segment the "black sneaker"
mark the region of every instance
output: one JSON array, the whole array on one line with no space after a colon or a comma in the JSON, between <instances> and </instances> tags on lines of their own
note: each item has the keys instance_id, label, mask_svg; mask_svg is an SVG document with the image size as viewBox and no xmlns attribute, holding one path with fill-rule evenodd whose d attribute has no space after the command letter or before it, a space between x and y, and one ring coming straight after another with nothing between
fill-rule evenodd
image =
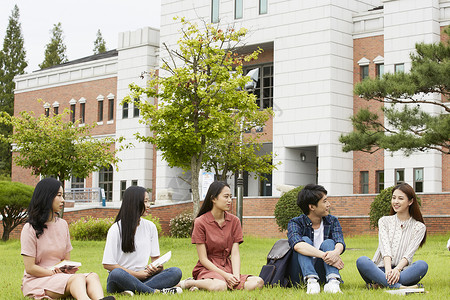
<instances>
[{"instance_id":1,"label":"black sneaker","mask_svg":"<svg viewBox=\"0 0 450 300\"><path fill-rule=\"evenodd\" d=\"M174 287L170 288L165 288L160 290L161 293L164 294L176 294L181 293L183 292L181 288L179 287Z\"/></svg>"}]
</instances>

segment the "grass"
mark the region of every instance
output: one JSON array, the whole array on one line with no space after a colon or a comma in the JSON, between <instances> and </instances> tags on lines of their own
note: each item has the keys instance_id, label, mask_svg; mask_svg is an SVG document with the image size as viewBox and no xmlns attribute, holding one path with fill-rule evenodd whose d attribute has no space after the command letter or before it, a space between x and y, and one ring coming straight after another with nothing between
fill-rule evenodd
<instances>
[{"instance_id":1,"label":"grass","mask_svg":"<svg viewBox=\"0 0 450 300\"><path fill-rule=\"evenodd\" d=\"M342 277L345 282L341 287L343 294L335 295L320 294L312 296L306 295L305 289L266 288L256 291L250 291L218 292L214 293L202 291L194 292L185 292L179 295L153 295L151 299L169 299L165 297L175 297L175 299L190 299L194 298L203 299L297 299L301 298L324 299L342 299L346 298L361 299L398 299L396 295L390 295L382 290L375 290L369 291L364 288L364 283L356 268L355 262L358 257L364 255L372 257L376 249L378 241L376 236L360 236L346 238L347 250L343 256L345 267L341 272ZM428 273L421 282L425 285L427 294L408 295L408 299L418 298L439 299L447 299L450 294L450 277L448 273L450 257L450 251L445 250L448 235L435 235L429 237L424 247L418 250L414 258L415 260L424 259L429 265ZM24 299L20 289L23 272L23 263L20 254L20 242L16 240L5 242L0 242L0 284L1 288L0 299ZM161 254L172 249L172 259L164 266L169 267L175 266L180 267L183 272L183 279L191 276L191 272L197 260L195 246L191 244L189 239L178 239L162 237L160 241ZM242 274L251 274L258 275L266 260L266 256L276 239L245 237L245 241L240 247L242 266ZM71 256L73 260L82 262L81 272L95 272L99 274L104 288L106 284L107 273L103 268L101 264L104 242L89 242L73 241L73 250ZM149 295L135 296L133 299L148 299ZM115 298L124 300L129 298L124 296L119 296Z\"/></svg>"}]
</instances>

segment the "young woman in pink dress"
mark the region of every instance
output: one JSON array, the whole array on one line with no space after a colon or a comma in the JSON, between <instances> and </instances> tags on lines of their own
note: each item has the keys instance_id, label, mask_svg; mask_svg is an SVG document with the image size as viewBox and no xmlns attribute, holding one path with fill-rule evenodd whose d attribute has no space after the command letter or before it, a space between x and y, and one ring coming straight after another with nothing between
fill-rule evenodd
<instances>
[{"instance_id":1,"label":"young woman in pink dress","mask_svg":"<svg viewBox=\"0 0 450 300\"><path fill-rule=\"evenodd\" d=\"M192 243L196 245L199 260L192 273L194 277L180 282L181 288L192 289L202 289L212 291L223 291L229 289L242 289L251 290L262 287L264 283L260 277L248 275L242 275L240 271L241 262L240 261L239 244L243 242L243 236L240 222L238 218L227 212L231 209L232 197L229 185L225 182L215 181L210 186L202 206L195 220L192 235Z\"/></svg>"},{"instance_id":2,"label":"young woman in pink dress","mask_svg":"<svg viewBox=\"0 0 450 300\"><path fill-rule=\"evenodd\" d=\"M62 298L70 296L79 300L96 299L116 299L112 296L104 297L103 290L97 273L75 274L78 268L57 268L53 270L49 269L63 260L69 260L72 249L67 222L58 216L58 212L62 209L64 201L63 194L63 189L60 182L53 178L47 178L42 180L37 184L28 208L28 220L21 231L21 253L25 266L25 270L22 282L22 291L24 296L39 299L51 299Z\"/></svg>"}]
</instances>

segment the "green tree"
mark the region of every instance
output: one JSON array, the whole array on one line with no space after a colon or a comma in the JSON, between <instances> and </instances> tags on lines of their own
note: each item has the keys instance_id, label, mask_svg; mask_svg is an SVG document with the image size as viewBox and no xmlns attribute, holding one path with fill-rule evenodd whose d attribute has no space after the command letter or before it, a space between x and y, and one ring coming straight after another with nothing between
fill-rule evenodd
<instances>
[{"instance_id":1,"label":"green tree","mask_svg":"<svg viewBox=\"0 0 450 300\"><path fill-rule=\"evenodd\" d=\"M7 241L11 232L19 225L25 223L27 215L25 210L28 206L32 196L34 189L33 187L17 182L4 181L0 181L0 213L2 217L3 232L2 239L3 241Z\"/></svg>"},{"instance_id":2,"label":"green tree","mask_svg":"<svg viewBox=\"0 0 450 300\"><path fill-rule=\"evenodd\" d=\"M27 63L25 58L26 56L26 52L24 48L24 41L21 30L21 25L19 21L20 14L18 6L15 5L9 18L9 22L7 27L2 49L0 52L0 110L12 115L14 111L14 95L15 83L12 79L17 75L24 74ZM0 175L10 175L11 171L11 145L5 142L0 142ZM12 126L0 126L0 133L6 135L12 135Z\"/></svg>"},{"instance_id":3,"label":"green tree","mask_svg":"<svg viewBox=\"0 0 450 300\"><path fill-rule=\"evenodd\" d=\"M106 45L106 41L103 38L100 30L99 28L96 35L96 39L94 42L94 47L93 51L95 55L96 54L103 53L107 51Z\"/></svg>"},{"instance_id":4,"label":"green tree","mask_svg":"<svg viewBox=\"0 0 450 300\"><path fill-rule=\"evenodd\" d=\"M64 63L68 61L66 53L66 46L64 42L63 30L60 22L56 23L51 31L52 36L51 40L46 46L45 52L45 56L44 61L38 66L42 69L57 65Z\"/></svg>"},{"instance_id":5,"label":"green tree","mask_svg":"<svg viewBox=\"0 0 450 300\"><path fill-rule=\"evenodd\" d=\"M434 44L416 43L416 51L410 55L412 65L409 73L384 74L382 78L366 79L355 86L354 93L364 99L378 101L386 104L381 109L381 113L372 112L367 109L362 109L351 118L354 128L354 132L340 136L340 142L344 144L343 151L362 151L372 153L380 149L385 149L393 152L401 149L405 155L409 155L415 151L437 150L445 154L450 154L450 108L448 101L450 94L450 41ZM446 27L445 33L450 36L450 27ZM437 113L430 113L430 107L434 107Z\"/></svg>"},{"instance_id":6,"label":"green tree","mask_svg":"<svg viewBox=\"0 0 450 300\"><path fill-rule=\"evenodd\" d=\"M247 123L251 123L255 115L266 113L270 115L270 111L259 111L255 101L255 96L244 91L244 85L251 79L242 75L242 62L258 58L259 50L246 55L239 55L236 50L237 46L242 45L242 40L248 31L242 28L238 30L231 27L221 30L218 25L205 24L203 30L199 29L198 25L181 18L181 38L177 41L178 49L174 50L163 44L169 59L164 59L158 76L153 75L146 89L131 84L132 95L127 101L139 97L143 93L150 97L159 98L158 107L146 101L141 101L139 106L142 113L142 121L149 125L150 129L154 135L149 137L137 134L139 140L155 144L171 167L179 167L192 173L190 183L192 188L194 207L194 214L198 213L200 200L198 186L199 175L200 169L204 166L205 154L209 144L228 135L235 130L230 124L230 120L242 120Z\"/></svg>"},{"instance_id":7,"label":"green tree","mask_svg":"<svg viewBox=\"0 0 450 300\"><path fill-rule=\"evenodd\" d=\"M96 139L91 136L90 132L94 125L78 126L79 120L74 123L66 121L69 110L65 108L64 113L50 117L43 115L36 117L31 113L24 111L18 116L10 116L4 112L0 117L0 122L14 127L14 136L0 136L0 138L16 145L14 151L18 154L14 158L16 164L24 168L30 168L33 175L56 176L61 181L64 188L64 180L68 180L71 175L82 178L86 177L92 172L116 163L118 159L114 154L122 148L114 150L111 149L115 142L123 142L122 138L116 139L110 138Z\"/></svg>"}]
</instances>

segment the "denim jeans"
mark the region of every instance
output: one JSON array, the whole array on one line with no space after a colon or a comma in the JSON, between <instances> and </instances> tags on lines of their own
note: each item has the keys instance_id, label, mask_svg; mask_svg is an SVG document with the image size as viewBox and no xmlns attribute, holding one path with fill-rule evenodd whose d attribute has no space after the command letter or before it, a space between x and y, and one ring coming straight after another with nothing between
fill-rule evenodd
<instances>
[{"instance_id":1,"label":"denim jeans","mask_svg":"<svg viewBox=\"0 0 450 300\"><path fill-rule=\"evenodd\" d=\"M293 250L293 255L291 261L289 272L292 285L297 285L301 282L301 278L305 281L310 277L314 277L323 283L327 282L331 278L335 278L340 280L340 276L339 271L337 268L327 264L321 259L303 255ZM324 240L319 249L324 252L334 250L335 248L335 243L332 239ZM314 245L310 238L306 237L301 238L310 245Z\"/></svg>"},{"instance_id":2,"label":"denim jeans","mask_svg":"<svg viewBox=\"0 0 450 300\"><path fill-rule=\"evenodd\" d=\"M389 285L385 276L385 267L378 267L371 259L366 256L362 256L357 259L356 265L359 272L366 283L377 283L390 288L400 288L401 285L405 286L409 286L417 284L425 275L428 269L428 265L425 261L421 260L417 261L412 264L407 268L400 272L400 278L398 282L392 285Z\"/></svg>"},{"instance_id":3,"label":"denim jeans","mask_svg":"<svg viewBox=\"0 0 450 300\"><path fill-rule=\"evenodd\" d=\"M165 269L159 273L152 276L148 278L144 281L138 279L124 270L119 268L117 268L111 271L107 279L107 289L106 287L108 293L119 293L128 290L139 293L154 293L155 289L160 289L172 287L179 283L182 277L182 273L180 269L176 267L170 267L172 268Z\"/></svg>"}]
</instances>

